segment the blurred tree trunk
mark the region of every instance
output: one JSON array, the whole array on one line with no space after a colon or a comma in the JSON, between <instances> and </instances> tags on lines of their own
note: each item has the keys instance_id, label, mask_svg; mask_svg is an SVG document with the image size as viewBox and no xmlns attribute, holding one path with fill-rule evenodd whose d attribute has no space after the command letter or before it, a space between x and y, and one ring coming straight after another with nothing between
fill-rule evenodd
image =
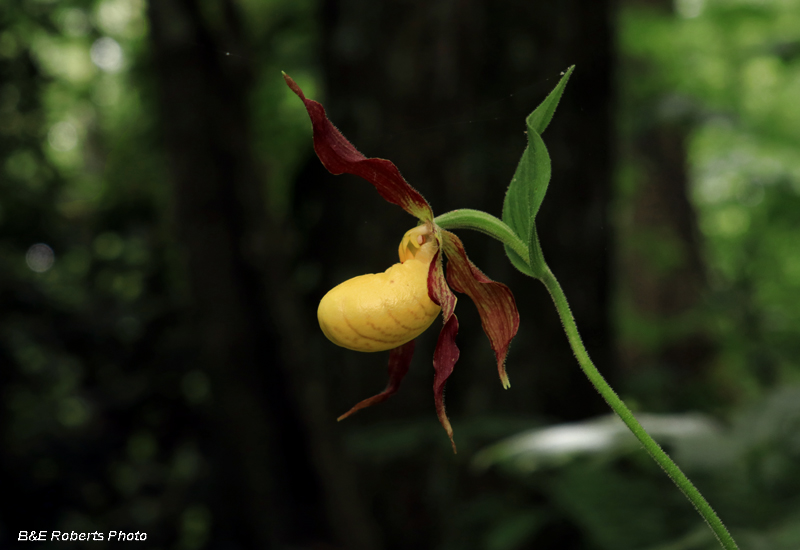
<instances>
[{"instance_id":1,"label":"blurred tree trunk","mask_svg":"<svg viewBox=\"0 0 800 550\"><path fill-rule=\"evenodd\" d=\"M620 242L618 282L621 302L620 356L622 367L632 375L632 388L652 408L693 406L708 399L688 394L689 390L704 392L703 380L715 357L715 346L704 325L702 310L707 284L696 215L689 197L687 163L687 140L692 127L693 107L687 100L661 90L659 94L626 98L622 115L630 120L628 131L622 138L622 156L628 167L620 194L619 238ZM666 17L673 16L673 2L666 0L630 0L627 5L659 10ZM624 71L630 71L627 82L645 78L647 60L623 58ZM664 90L665 86L649 86L644 88Z\"/></svg>"},{"instance_id":2,"label":"blurred tree trunk","mask_svg":"<svg viewBox=\"0 0 800 550\"><path fill-rule=\"evenodd\" d=\"M198 357L211 379L214 403L212 413L213 496L209 498L215 524L212 546L234 545L255 548L323 548L332 543L332 522L346 548L365 549L376 548L353 510L352 491L331 461L332 451L316 442L312 421L301 413L301 398L286 375L287 359L298 344L284 342L282 314L293 308L291 283L285 276L288 257L273 221L268 217L262 195L263 186L250 153L247 100L252 71L231 1L218 2L218 14L201 13L199 3L192 0L158 0L149 3L154 58L157 68L168 154L173 171L177 231L185 252L187 275L191 288ZM280 294L283 300L277 306L274 297Z\"/></svg>"}]
</instances>

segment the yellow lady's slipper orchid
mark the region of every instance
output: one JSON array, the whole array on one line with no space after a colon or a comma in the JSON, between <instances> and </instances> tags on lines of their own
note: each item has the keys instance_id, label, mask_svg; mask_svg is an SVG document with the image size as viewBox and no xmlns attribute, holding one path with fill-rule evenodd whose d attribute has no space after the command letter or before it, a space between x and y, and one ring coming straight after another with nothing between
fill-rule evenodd
<instances>
[{"instance_id":1,"label":"yellow lady's slipper orchid","mask_svg":"<svg viewBox=\"0 0 800 550\"><path fill-rule=\"evenodd\" d=\"M519 316L512 293L507 286L489 279L468 259L460 238L436 225L431 207L418 191L408 184L393 163L385 159L367 158L354 147L329 120L321 104L306 98L299 86L288 75L284 75L287 85L303 102L312 121L314 149L326 169L335 175L347 173L359 176L372 184L385 200L400 207L420 220L421 225L405 234L398 250L400 261L383 273L365 275L348 280L331 290L322 300L318 309L318 318L323 332L333 343L349 349L368 352L389 350L389 383L384 391L360 402L339 418L340 420L361 409L383 401L396 392L409 367L413 354L415 338L431 325L441 311L444 324L434 351L434 399L437 415L455 450L452 428L445 412L444 387L460 354L455 342L459 323L455 315L456 297L453 291L467 294L475 303L496 358L499 375L504 388L509 386L504 363L509 346L519 327ZM443 255L448 259L446 276L443 266Z\"/></svg>"}]
</instances>

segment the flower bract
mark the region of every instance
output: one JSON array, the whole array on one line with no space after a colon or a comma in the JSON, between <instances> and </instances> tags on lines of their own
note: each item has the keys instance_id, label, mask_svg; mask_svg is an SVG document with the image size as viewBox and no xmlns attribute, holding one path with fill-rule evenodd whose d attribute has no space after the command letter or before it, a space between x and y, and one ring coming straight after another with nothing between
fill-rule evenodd
<instances>
[{"instance_id":1,"label":"flower bract","mask_svg":"<svg viewBox=\"0 0 800 550\"><path fill-rule=\"evenodd\" d=\"M385 200L399 206L419 220L419 225L406 233L399 246L399 262L382 273L359 276L344 282L324 296L317 311L322 331L333 343L352 350L372 352L389 350L389 383L383 392L360 402L339 418L340 420L361 409L388 399L397 390L410 365L414 349L414 339L431 325L441 312L443 324L434 353L434 400L438 418L456 451L452 429L444 407L444 387L460 355L455 341L458 331L458 320L454 313L457 300L454 291L468 295L476 305L484 331L496 356L498 373L505 389L510 386L505 368L505 361L509 346L519 327L519 317L513 295L506 285L491 280L469 260L461 240L454 234L436 225L431 207L418 191L408 184L393 163L385 159L367 158L354 147L329 120L321 104L307 98L293 79L284 74L285 82L303 102L312 122L314 149L325 168L335 175L347 173L359 176L371 183ZM443 262L444 256L447 260L446 274Z\"/></svg>"}]
</instances>

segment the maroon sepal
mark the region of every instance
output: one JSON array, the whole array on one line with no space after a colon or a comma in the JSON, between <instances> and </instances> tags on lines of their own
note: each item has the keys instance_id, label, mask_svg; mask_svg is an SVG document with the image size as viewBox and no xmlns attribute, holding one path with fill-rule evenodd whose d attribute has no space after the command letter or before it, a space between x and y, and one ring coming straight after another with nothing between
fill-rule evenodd
<instances>
[{"instance_id":1,"label":"maroon sepal","mask_svg":"<svg viewBox=\"0 0 800 550\"><path fill-rule=\"evenodd\" d=\"M372 397L363 400L355 405L347 412L339 417L336 421L341 421L357 411L362 409L384 401L399 390L401 381L408 372L414 351L415 341L413 340L390 351L389 361L388 365L389 379L386 389L382 392Z\"/></svg>"},{"instance_id":2,"label":"maroon sepal","mask_svg":"<svg viewBox=\"0 0 800 550\"><path fill-rule=\"evenodd\" d=\"M444 390L446 381L452 373L460 353L455 341L458 331L458 319L453 314L445 324L438 338L434 354L433 364L435 369L434 386L433 385L436 411L440 422L450 439L454 453L458 452L453 437L453 431L445 411L444 398Z\"/></svg>"},{"instance_id":3,"label":"maroon sepal","mask_svg":"<svg viewBox=\"0 0 800 550\"><path fill-rule=\"evenodd\" d=\"M453 314L457 302L457 298L448 285L444 273L442 265L442 251L440 247L435 254L430 264L427 283L428 287L428 295L431 300L442 308L442 312L443 322L446 323Z\"/></svg>"},{"instance_id":4,"label":"maroon sepal","mask_svg":"<svg viewBox=\"0 0 800 550\"><path fill-rule=\"evenodd\" d=\"M484 331L496 356L499 375L504 388L511 387L505 369L505 360L512 339L517 333L519 326L519 315L512 292L506 285L493 281L484 274L470 261L459 238L452 233L442 229L443 248L448 258L447 273L447 281L450 287L457 292L466 293L474 302L479 313Z\"/></svg>"},{"instance_id":5,"label":"maroon sepal","mask_svg":"<svg viewBox=\"0 0 800 550\"><path fill-rule=\"evenodd\" d=\"M431 207L418 191L406 182L395 165L389 160L374 158L367 158L354 147L329 120L322 105L317 102L306 98L298 85L288 75L284 74L285 82L304 103L312 123L314 148L317 155L325 168L335 175L347 173L361 177L373 185L385 200L399 206L412 215L425 222L432 222L433 216Z\"/></svg>"}]
</instances>

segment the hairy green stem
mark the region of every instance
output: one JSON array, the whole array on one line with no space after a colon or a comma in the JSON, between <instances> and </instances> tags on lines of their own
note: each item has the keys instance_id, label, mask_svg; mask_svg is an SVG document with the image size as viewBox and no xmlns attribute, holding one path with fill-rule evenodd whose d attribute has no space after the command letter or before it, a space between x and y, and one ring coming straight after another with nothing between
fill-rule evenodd
<instances>
[{"instance_id":1,"label":"hairy green stem","mask_svg":"<svg viewBox=\"0 0 800 550\"><path fill-rule=\"evenodd\" d=\"M612 409L622 420L649 453L690 501L708 524L725 550L738 550L736 543L720 519L702 495L680 469L640 424L629 409L604 379L591 360L583 344L563 290L544 260L535 229L530 250L509 226L497 218L484 212L470 209L461 209L449 212L434 219L435 223L445 229L470 229L479 231L496 239L508 246L528 264L533 275L544 283L556 306L569 342L583 372Z\"/></svg>"},{"instance_id":2,"label":"hairy green stem","mask_svg":"<svg viewBox=\"0 0 800 550\"><path fill-rule=\"evenodd\" d=\"M522 258L527 262L529 261L528 250L523 242L510 227L499 219L487 213L471 209L459 209L437 216L433 222L444 229L469 229L479 231L492 237L509 246Z\"/></svg>"},{"instance_id":3,"label":"hairy green stem","mask_svg":"<svg viewBox=\"0 0 800 550\"><path fill-rule=\"evenodd\" d=\"M559 314L570 344L581 368L600 394L636 437L655 461L661 466L672 480L696 508L712 530L722 546L727 550L737 550L738 548L734 540L718 516L706 500L687 477L636 419L630 410L609 385L591 361L579 335L575 321L562 288L549 268L543 267L541 280L551 295Z\"/></svg>"}]
</instances>

